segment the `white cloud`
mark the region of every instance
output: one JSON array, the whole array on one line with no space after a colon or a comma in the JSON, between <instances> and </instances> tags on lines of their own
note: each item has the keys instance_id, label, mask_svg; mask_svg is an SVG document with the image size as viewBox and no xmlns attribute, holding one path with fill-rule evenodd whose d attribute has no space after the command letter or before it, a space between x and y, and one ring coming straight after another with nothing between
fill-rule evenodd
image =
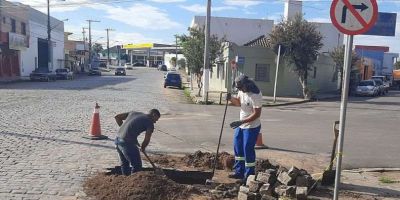
<instances>
[{"instance_id":1,"label":"white cloud","mask_svg":"<svg viewBox=\"0 0 400 200\"><path fill-rule=\"evenodd\" d=\"M206 5L194 4L193 5L187 6L180 5L181 8L197 14L206 13L207 10ZM212 6L211 11L214 12L229 10L236 10L237 8L230 6L221 6L219 7L213 7Z\"/></svg>"},{"instance_id":2,"label":"white cloud","mask_svg":"<svg viewBox=\"0 0 400 200\"><path fill-rule=\"evenodd\" d=\"M130 26L154 30L163 30L182 27L182 25L176 22L169 18L168 14L166 11L156 7L140 3L136 3L129 7L124 8L122 7L115 7L106 5L102 5L90 6L94 9L99 9L104 11L108 14L104 16L111 19L116 21L130 25Z\"/></svg>"},{"instance_id":3,"label":"white cloud","mask_svg":"<svg viewBox=\"0 0 400 200\"><path fill-rule=\"evenodd\" d=\"M231 6L240 6L245 7L254 6L265 3L264 1L250 0L225 0L224 3L225 4Z\"/></svg>"},{"instance_id":4,"label":"white cloud","mask_svg":"<svg viewBox=\"0 0 400 200\"><path fill-rule=\"evenodd\" d=\"M184 2L187 0L150 0L151 2L164 3L175 3L180 2Z\"/></svg>"},{"instance_id":5,"label":"white cloud","mask_svg":"<svg viewBox=\"0 0 400 200\"><path fill-rule=\"evenodd\" d=\"M69 0L67 1L51 1L50 6L50 11L51 13L58 12L65 12L77 10L81 8L85 5L88 5L92 3L91 0ZM47 5L46 1L40 0L14 0L14 2L19 2L30 6L44 13L47 13Z\"/></svg>"},{"instance_id":6,"label":"white cloud","mask_svg":"<svg viewBox=\"0 0 400 200\"><path fill-rule=\"evenodd\" d=\"M307 19L308 22L312 22L327 23L331 23L331 19L327 18L310 18L312 19Z\"/></svg>"}]
</instances>

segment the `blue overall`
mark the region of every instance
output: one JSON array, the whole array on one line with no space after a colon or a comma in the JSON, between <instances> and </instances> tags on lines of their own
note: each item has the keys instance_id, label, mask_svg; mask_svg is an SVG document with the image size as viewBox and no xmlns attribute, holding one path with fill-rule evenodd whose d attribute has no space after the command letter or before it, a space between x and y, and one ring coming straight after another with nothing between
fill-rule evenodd
<instances>
[{"instance_id":1,"label":"blue overall","mask_svg":"<svg viewBox=\"0 0 400 200\"><path fill-rule=\"evenodd\" d=\"M257 138L261 128L261 124L260 126L253 128L246 129L242 129L239 127L235 129L234 138L234 144L235 162L234 166L235 174L236 175L243 178L247 178L250 175L254 175L255 173L256 157L254 148L257 140Z\"/></svg>"}]
</instances>

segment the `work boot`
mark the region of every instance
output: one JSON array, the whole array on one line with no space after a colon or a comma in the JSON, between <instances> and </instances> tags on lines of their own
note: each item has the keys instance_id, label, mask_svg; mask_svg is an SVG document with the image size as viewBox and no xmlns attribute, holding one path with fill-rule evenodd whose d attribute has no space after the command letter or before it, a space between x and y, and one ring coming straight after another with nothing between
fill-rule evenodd
<instances>
[{"instance_id":1,"label":"work boot","mask_svg":"<svg viewBox=\"0 0 400 200\"><path fill-rule=\"evenodd\" d=\"M242 176L235 174L231 174L227 176L230 178L235 179L243 179L243 176Z\"/></svg>"}]
</instances>

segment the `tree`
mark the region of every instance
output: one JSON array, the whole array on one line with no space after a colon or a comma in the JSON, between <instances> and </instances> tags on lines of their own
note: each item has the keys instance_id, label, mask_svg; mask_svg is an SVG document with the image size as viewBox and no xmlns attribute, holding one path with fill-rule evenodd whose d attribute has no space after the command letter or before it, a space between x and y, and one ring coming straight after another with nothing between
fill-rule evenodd
<instances>
[{"instance_id":1,"label":"tree","mask_svg":"<svg viewBox=\"0 0 400 200\"><path fill-rule=\"evenodd\" d=\"M189 35L183 35L177 36L178 38L179 44L182 48L182 52L186 59L186 63L189 68L190 72L194 74L196 77L197 84L199 89L198 96L200 96L200 93L203 86L202 83L202 79L204 60L205 37L204 28L196 29L189 28ZM215 59L222 54L222 45L224 41L224 38L220 39L216 36L212 35L209 42L210 46L210 67L215 63Z\"/></svg>"},{"instance_id":2,"label":"tree","mask_svg":"<svg viewBox=\"0 0 400 200\"><path fill-rule=\"evenodd\" d=\"M400 68L400 61L397 61L394 65L394 69L399 70Z\"/></svg>"},{"instance_id":3,"label":"tree","mask_svg":"<svg viewBox=\"0 0 400 200\"><path fill-rule=\"evenodd\" d=\"M183 70L186 66L186 60L183 58L179 59L177 62L178 66L182 69L183 67Z\"/></svg>"},{"instance_id":4,"label":"tree","mask_svg":"<svg viewBox=\"0 0 400 200\"><path fill-rule=\"evenodd\" d=\"M335 48L334 49L331 53L330 51L329 53L336 65L336 70L338 73L340 77L340 81L339 85L340 85L339 91L341 92L343 85L342 87L343 79L343 73L344 59L345 47L343 44L342 46ZM359 59L359 58L355 52L354 50L352 53L351 69L354 67Z\"/></svg>"},{"instance_id":5,"label":"tree","mask_svg":"<svg viewBox=\"0 0 400 200\"><path fill-rule=\"evenodd\" d=\"M96 43L92 46L92 50L95 54L96 52L96 55L100 53L102 50L103 52L103 48L101 44L97 43Z\"/></svg>"},{"instance_id":6,"label":"tree","mask_svg":"<svg viewBox=\"0 0 400 200\"><path fill-rule=\"evenodd\" d=\"M176 66L176 57L172 57L169 61L169 62L172 66Z\"/></svg>"},{"instance_id":7,"label":"tree","mask_svg":"<svg viewBox=\"0 0 400 200\"><path fill-rule=\"evenodd\" d=\"M271 44L274 49L279 45L283 46L285 50L282 55L284 60L289 64L293 66L293 71L298 75L300 84L302 85L303 95L305 99L311 99L311 93L309 89L307 81L308 79L308 72L319 54L318 50L319 51L323 45L321 41L322 41L322 36L314 24L308 22L304 19L302 15L296 15L296 16L286 21L282 20L272 31L269 35Z\"/></svg>"}]
</instances>

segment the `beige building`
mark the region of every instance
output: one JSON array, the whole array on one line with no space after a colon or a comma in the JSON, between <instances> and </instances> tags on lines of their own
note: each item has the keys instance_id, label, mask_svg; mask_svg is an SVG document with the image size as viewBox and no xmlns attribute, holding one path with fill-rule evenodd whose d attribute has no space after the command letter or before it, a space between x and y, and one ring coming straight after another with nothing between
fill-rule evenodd
<instances>
[{"instance_id":1,"label":"beige building","mask_svg":"<svg viewBox=\"0 0 400 200\"><path fill-rule=\"evenodd\" d=\"M85 60L86 62L89 58L88 57L88 53L85 49L85 43L82 41L69 40L67 36L72 35L72 33L66 32L64 33L64 37L65 45L64 43L65 61L65 68L67 68L74 72L79 72L83 70L89 70L87 69L82 69L84 66Z\"/></svg>"},{"instance_id":2,"label":"beige building","mask_svg":"<svg viewBox=\"0 0 400 200\"><path fill-rule=\"evenodd\" d=\"M0 0L0 79L5 79L17 77L21 75L20 66L21 51L25 51L29 45L29 34L28 11L26 6L22 4L7 2L9 1Z\"/></svg>"},{"instance_id":3,"label":"beige building","mask_svg":"<svg viewBox=\"0 0 400 200\"><path fill-rule=\"evenodd\" d=\"M210 91L231 91L232 82L234 77L240 74L244 74L250 77L258 85L264 96L273 96L274 85L276 69L276 55L270 48L257 46L253 47L245 46L238 46L232 43L226 43L222 58L213 67L210 76ZM330 56L323 54L321 54L309 72L308 81L309 87L313 92L318 94L331 92L336 90L337 82L337 74L335 71L335 64ZM279 68L277 83L277 96L291 96L302 97L302 88L298 77L291 69L291 67L286 64L281 60ZM232 72L232 67L234 67L231 62L236 60L237 55L242 63L237 64L237 74L233 75Z\"/></svg>"}]
</instances>

